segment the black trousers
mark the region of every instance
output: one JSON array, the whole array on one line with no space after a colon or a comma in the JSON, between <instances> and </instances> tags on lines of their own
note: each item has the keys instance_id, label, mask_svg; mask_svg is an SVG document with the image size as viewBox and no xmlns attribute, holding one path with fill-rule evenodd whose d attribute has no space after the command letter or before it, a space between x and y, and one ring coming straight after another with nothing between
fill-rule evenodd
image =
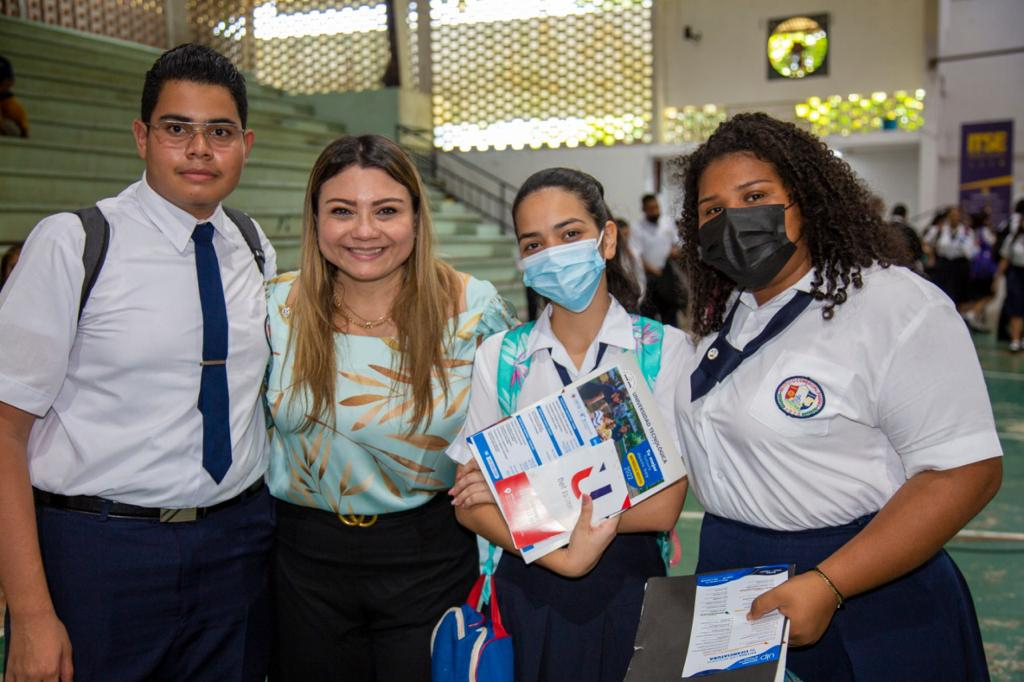
<instances>
[{"instance_id":1,"label":"black trousers","mask_svg":"<svg viewBox=\"0 0 1024 682\"><path fill-rule=\"evenodd\" d=\"M446 495L441 494L417 509L382 516L371 527L349 527L331 513L277 501L278 524L274 568L275 601L278 607L276 644L271 679L277 681L314 682L321 681L430 681L430 639L434 627L445 610L464 602L478 573L478 553L474 536L459 525Z\"/></svg>"},{"instance_id":2,"label":"black trousers","mask_svg":"<svg viewBox=\"0 0 1024 682\"><path fill-rule=\"evenodd\" d=\"M266 489L244 501L192 523L163 523L147 519L127 519L41 507L36 509L40 545L50 595L72 643L75 682L150 682L186 680L201 682L261 682L266 676L272 633L271 596L269 586L269 562L273 536L273 503ZM7 645L13 633L8 629Z\"/></svg>"}]
</instances>

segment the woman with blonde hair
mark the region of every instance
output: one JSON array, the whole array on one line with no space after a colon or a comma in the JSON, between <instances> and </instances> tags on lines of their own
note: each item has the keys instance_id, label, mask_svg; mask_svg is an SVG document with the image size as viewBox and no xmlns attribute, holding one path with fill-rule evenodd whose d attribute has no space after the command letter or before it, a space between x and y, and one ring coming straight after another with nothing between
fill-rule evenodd
<instances>
[{"instance_id":1,"label":"woman with blonde hair","mask_svg":"<svg viewBox=\"0 0 1024 682\"><path fill-rule=\"evenodd\" d=\"M464 423L474 350L485 336L509 328L513 318L492 285L457 272L434 256L432 224L424 187L409 156L386 137L370 135L337 139L322 152L312 171L306 195L300 272L281 275L269 285L269 334L272 351L267 393L271 419L270 488L277 500L278 519L275 586L278 615L274 679L429 680L431 628L445 609L464 600L478 571L475 537L460 527L444 492L453 484L455 466L443 453Z\"/></svg>"}]
</instances>

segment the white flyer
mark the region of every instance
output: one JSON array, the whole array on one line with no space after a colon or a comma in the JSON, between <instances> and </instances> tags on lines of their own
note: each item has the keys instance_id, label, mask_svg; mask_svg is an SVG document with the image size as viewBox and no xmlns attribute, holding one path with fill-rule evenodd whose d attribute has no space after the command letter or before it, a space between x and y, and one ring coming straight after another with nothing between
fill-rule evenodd
<instances>
[{"instance_id":1,"label":"white flyer","mask_svg":"<svg viewBox=\"0 0 1024 682\"><path fill-rule=\"evenodd\" d=\"M528 563L568 543L570 533L577 520L584 492L594 500L594 521L620 513L680 479L684 472L682 460L634 358L625 354L608 366L598 369L554 394L467 438L510 530L514 544Z\"/></svg>"},{"instance_id":2,"label":"white flyer","mask_svg":"<svg viewBox=\"0 0 1024 682\"><path fill-rule=\"evenodd\" d=\"M789 577L789 565L771 565L697 575L694 614L688 648L682 674L683 678L705 675L784 659L786 646L784 639L787 620L781 613L774 611L752 622L746 619L751 604L756 597L785 582Z\"/></svg>"}]
</instances>

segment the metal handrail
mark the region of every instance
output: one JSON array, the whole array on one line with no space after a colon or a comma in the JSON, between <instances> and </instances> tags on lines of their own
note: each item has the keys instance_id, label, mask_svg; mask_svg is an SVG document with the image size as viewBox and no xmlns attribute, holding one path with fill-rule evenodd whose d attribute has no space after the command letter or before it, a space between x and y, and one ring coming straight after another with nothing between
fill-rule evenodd
<instances>
[{"instance_id":1,"label":"metal handrail","mask_svg":"<svg viewBox=\"0 0 1024 682\"><path fill-rule=\"evenodd\" d=\"M396 128L396 140L406 148L417 162L421 172L444 191L500 225L504 232L509 233L513 231L511 216L511 202L517 188L493 173L456 154L443 153L435 147L432 130L407 126L399 124ZM419 142L418 148L405 144L403 140L410 137ZM461 173L447 163L450 159L462 167ZM480 178L494 186L489 187L481 183Z\"/></svg>"}]
</instances>

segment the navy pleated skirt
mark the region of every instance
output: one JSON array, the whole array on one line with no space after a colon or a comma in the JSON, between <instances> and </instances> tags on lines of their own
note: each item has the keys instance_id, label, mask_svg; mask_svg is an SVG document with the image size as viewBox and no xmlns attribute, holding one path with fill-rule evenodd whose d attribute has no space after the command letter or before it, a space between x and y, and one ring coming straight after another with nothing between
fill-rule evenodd
<instances>
[{"instance_id":1,"label":"navy pleated skirt","mask_svg":"<svg viewBox=\"0 0 1024 682\"><path fill-rule=\"evenodd\" d=\"M977 619L969 588L953 560L943 549L916 570L894 581L866 593L849 598L835 614L823 637L811 646L789 649L787 667L805 682L921 680L958 682L990 680ZM872 519L870 515L840 527L791 532L765 530L705 513L701 531L698 573L763 564L792 563L799 574L816 566L854 536Z\"/></svg>"},{"instance_id":2,"label":"navy pleated skirt","mask_svg":"<svg viewBox=\"0 0 1024 682\"><path fill-rule=\"evenodd\" d=\"M655 534L621 534L615 538L594 570L582 579L568 579L535 565L527 565L517 556L504 553L495 572L494 583L504 624L513 640L516 679L522 682L585 680L589 682L621 682L625 676L632 654L647 579L653 576L665 576L665 568Z\"/></svg>"}]
</instances>

